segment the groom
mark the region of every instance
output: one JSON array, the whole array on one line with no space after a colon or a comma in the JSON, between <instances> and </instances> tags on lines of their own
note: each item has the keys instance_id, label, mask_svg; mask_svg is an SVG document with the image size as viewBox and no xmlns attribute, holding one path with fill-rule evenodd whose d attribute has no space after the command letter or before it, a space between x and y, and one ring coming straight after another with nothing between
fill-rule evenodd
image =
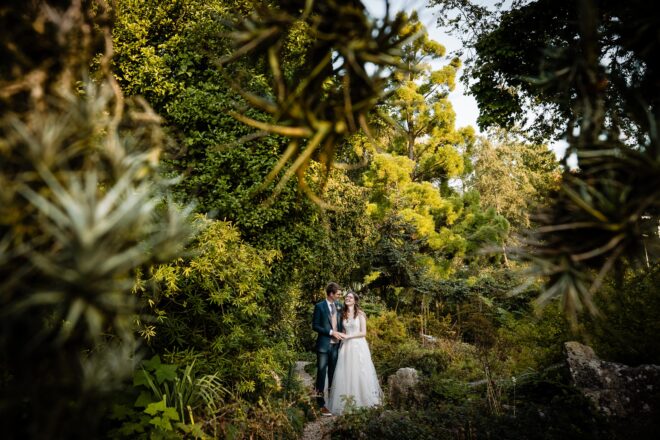
<instances>
[{"instance_id":1,"label":"groom","mask_svg":"<svg viewBox=\"0 0 660 440\"><path fill-rule=\"evenodd\" d=\"M340 317L341 305L338 301L342 293L337 283L331 282L326 286L326 298L315 305L312 324L313 329L318 333L316 344L317 360L317 372L315 390L317 397L317 403L320 409L321 414L327 416L333 415L325 406L324 391L325 386L326 372L328 379L328 390L332 385L333 377L338 355L339 342L346 336L342 333L342 321Z\"/></svg>"}]
</instances>

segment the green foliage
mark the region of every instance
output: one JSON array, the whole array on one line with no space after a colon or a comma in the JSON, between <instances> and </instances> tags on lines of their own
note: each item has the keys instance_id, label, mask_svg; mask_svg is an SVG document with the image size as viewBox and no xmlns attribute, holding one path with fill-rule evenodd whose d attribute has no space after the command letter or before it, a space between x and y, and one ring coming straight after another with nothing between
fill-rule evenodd
<instances>
[{"instance_id":1,"label":"green foliage","mask_svg":"<svg viewBox=\"0 0 660 440\"><path fill-rule=\"evenodd\" d=\"M236 118L255 128L270 133L288 136L290 140L286 151L266 178L266 185L278 179L272 195L277 196L295 174L300 189L319 204L325 204L307 183L305 174L311 163L319 162L324 178L332 168L337 149L344 139L362 130L367 130L367 116L383 96L387 82L385 71L400 71L407 68L400 58L401 47L408 41L403 32L408 20L404 14L397 14L392 21L388 15L380 20L371 20L362 2L310 1L293 0L273 5L259 5L251 15L238 24L231 35L235 44L234 52L221 60L225 63L241 58L245 55L267 57L272 90L253 93L238 80L234 82L238 91L252 107L271 115L271 121L256 120L249 114L233 113ZM292 37L298 37L300 27L307 30L307 38L293 44L300 54L304 50L304 63L294 63L301 68L294 72L291 65L287 65Z\"/></svg>"},{"instance_id":2,"label":"green foliage","mask_svg":"<svg viewBox=\"0 0 660 440\"><path fill-rule=\"evenodd\" d=\"M3 8L2 23L12 19L12 44L3 36L3 51L12 46L12 57L2 70L2 116L0 120L0 211L0 302L2 313L0 332L0 409L4 434L19 438L72 438L101 435L99 422L107 406L107 393L119 387L133 369L134 319L138 306L130 289L136 269L153 263L167 261L180 253L190 233L186 220L187 212L164 200L170 184L159 175L158 157L164 142L158 119L144 102L124 99L108 67L111 50L107 4L100 2L36 2L27 4L16 2ZM88 67L95 55L99 70L92 76Z\"/></svg>"},{"instance_id":3,"label":"green foliage","mask_svg":"<svg viewBox=\"0 0 660 440\"><path fill-rule=\"evenodd\" d=\"M368 318L368 332L367 336L371 350L373 361L379 375L385 378L394 373L400 368L409 367L415 368L425 375L435 374L445 369L448 362L447 356L444 351L431 348L425 348L419 343L409 337L402 319L393 312L386 312L377 317Z\"/></svg>"},{"instance_id":4,"label":"green foliage","mask_svg":"<svg viewBox=\"0 0 660 440\"><path fill-rule=\"evenodd\" d=\"M451 228L461 215L460 203L450 199L446 186L449 179L462 174L464 162L459 150L467 150L472 137L469 131L455 131L454 116L447 95L454 87L453 80L460 63L454 59L450 65L435 71L422 60L426 58L439 59L445 52L440 44L429 39L426 30L414 14L402 32L403 36L420 35L405 45L402 52L402 60L410 70L394 74L391 86L393 94L378 111L378 118L389 121L389 125L383 124L377 135L378 148L374 153L369 169L362 175L363 183L370 191L370 202L366 211L380 226L381 239L374 253L374 269L386 275L376 285L390 285L406 288L420 288L423 284L449 276L465 253L467 247L465 237L455 234ZM408 235L402 242L401 233Z\"/></svg>"},{"instance_id":5,"label":"green foliage","mask_svg":"<svg viewBox=\"0 0 660 440\"><path fill-rule=\"evenodd\" d=\"M554 106L549 127L563 124L556 115L573 116L580 131L568 139L579 154L581 174L565 174L563 187L556 187L556 166L546 148L516 140L516 133L498 132L477 144L472 128L457 129L448 94L454 89L458 58L435 70L425 62L444 58L444 47L431 40L416 15L377 22L369 21L362 3L283 1L266 8L251 2L180 0L166 2L125 0L106 8L100 1L48 7L49 1L8 6L0 16L10 34L0 36L0 54L9 60L0 72L0 141L0 306L0 411L12 437L55 438L97 434L102 411L113 412L103 422L115 438L298 438L314 409L292 369L297 350L311 344L308 307L329 279L379 297L365 307L369 315L369 341L378 372L383 378L404 366L418 369L427 398L419 408L354 409L337 424L336 436L391 438L604 438L609 428L567 381L534 373L559 360L561 345L570 335L556 305L533 318L530 300L539 290L531 284L517 298L506 295L520 280L507 260L479 253L490 245L503 246L509 232L533 225L528 211L534 203L555 203L538 221L554 287L544 299L566 288L574 309L604 281L606 294L595 299L607 318L589 318L584 325L600 354L629 362L660 362L652 336L657 329L657 267L652 265L657 243L657 123L639 94L654 102L655 40L640 49L626 26L640 14L606 2L601 6L622 24L567 23L569 4L542 1L520 4L476 40L477 55L488 62L472 68L483 79L472 87L480 99L492 98L479 123L516 121L526 96ZM168 175L185 175L175 183L176 199L196 202L198 237L176 261L190 230L186 214L164 197L173 187L159 176L158 154L165 150ZM546 52L541 77L531 82L521 77L539 71L532 49L553 39L574 51ZM619 257L646 262L647 269L621 270L614 283L604 277ZM154 355L132 372L136 328ZM541 7L547 26L524 41L515 41ZM142 95L163 117L171 139L164 137L154 112L139 98L125 102L114 78L128 95ZM114 72L110 71L109 13L116 14ZM625 64L613 66L606 82L598 58ZM588 291L585 275L595 268L601 271ZM93 81L83 72L95 53ZM133 373L133 386L121 388L121 378ZM365 131L368 116L376 128L375 137ZM600 231L582 242L583 229ZM610 43L626 50L614 57ZM467 6L469 1L436 2ZM577 73L565 79L566 65ZM379 68L393 68L389 79ZM369 157L369 168L357 169Z\"/></svg>"},{"instance_id":6,"label":"green foliage","mask_svg":"<svg viewBox=\"0 0 660 440\"><path fill-rule=\"evenodd\" d=\"M182 100L187 100L203 91L197 88L189 90L187 86L192 86L199 81L199 72L207 70L204 79L218 78L217 73L211 66L210 57L213 52L227 46L227 41L222 39L222 32L226 30L220 18L229 16L234 5L238 10L246 8L249 2L227 3L222 1L178 0L170 2L126 0L117 3L115 12L116 20L113 32L116 54L113 63L122 87L128 95L141 95L150 102L159 113L166 114L165 107Z\"/></svg>"},{"instance_id":7,"label":"green foliage","mask_svg":"<svg viewBox=\"0 0 660 440\"><path fill-rule=\"evenodd\" d=\"M112 438L156 438L169 439L194 437L199 438L243 438L247 436L262 439L295 439L302 431L307 413L311 413L311 403L303 398L306 392L290 370L283 382L284 393L254 402L238 398L222 387L217 374L199 376L190 364L181 372L177 365L162 364L157 356L144 362L134 377L134 387L131 393L124 393L118 397L121 402L114 405L111 418L121 425L110 433Z\"/></svg>"},{"instance_id":8,"label":"green foliage","mask_svg":"<svg viewBox=\"0 0 660 440\"><path fill-rule=\"evenodd\" d=\"M274 390L278 388L284 364L288 359L285 342L279 342L270 338L270 332L278 332L278 323L269 321L269 306L262 281L269 275L269 265L280 255L275 251L260 251L243 242L237 229L227 223L197 217L203 230L194 245L194 254L169 265L155 266L138 281L136 288L149 303L151 313L159 317L154 329L155 335L150 338L152 346L158 351L177 349L191 349L205 357L203 368L217 372L220 381L239 395L262 390ZM281 301L283 305L297 298L288 297ZM241 360L241 369L235 368L236 359Z\"/></svg>"},{"instance_id":9,"label":"green foliage","mask_svg":"<svg viewBox=\"0 0 660 440\"><path fill-rule=\"evenodd\" d=\"M440 349L426 348L422 347L420 343L412 341L407 341L396 346L381 346L379 351L373 350L374 363L378 372L382 377L386 378L394 373L401 368L414 368L422 374L429 375L443 371L448 366L448 361L446 353Z\"/></svg>"},{"instance_id":10,"label":"green foliage","mask_svg":"<svg viewBox=\"0 0 660 440\"><path fill-rule=\"evenodd\" d=\"M447 96L454 87L454 78L460 65L459 59L452 59L448 65L434 70L427 60L439 60L444 54L444 47L429 38L426 30L414 14L402 32L406 36L417 34L418 38L405 44L401 58L409 67L409 71L394 73L391 82L392 95L379 108L374 118L379 127L375 147L356 142L354 148L372 150L373 157L368 170L362 174L362 184L370 190L367 212L377 223L380 238L371 254L371 272L379 272L380 276L370 280L369 287L378 290L393 307L393 293L402 290L416 302L423 296L437 292L439 282L453 276L463 264L480 260L476 252L484 246L501 243L509 228L506 220L494 212L480 209L479 196L474 193L459 194L449 186L449 181L471 171L470 163L474 132L470 127L458 130L454 126L455 117ZM394 293L397 305L401 295Z\"/></svg>"},{"instance_id":11,"label":"green foliage","mask_svg":"<svg viewBox=\"0 0 660 440\"><path fill-rule=\"evenodd\" d=\"M377 345L381 344L395 346L405 341L407 338L406 328L395 312L387 311L376 317L370 317L368 321L368 331L367 338L374 351L378 352Z\"/></svg>"},{"instance_id":12,"label":"green foliage","mask_svg":"<svg viewBox=\"0 0 660 440\"><path fill-rule=\"evenodd\" d=\"M506 378L530 371L538 371L561 360L563 343L573 337L567 329L567 323L557 303L542 310L536 310L533 306L533 298L538 295L539 286L532 286L517 295L511 296L510 292L519 284L522 276L509 270L489 271L481 270L479 276L443 283L443 303L438 304L434 311L436 315L449 314L454 322L452 329L455 335L472 345L454 343L445 347L451 360L442 379L458 379L474 381L483 378L486 365L495 376Z\"/></svg>"},{"instance_id":13,"label":"green foliage","mask_svg":"<svg viewBox=\"0 0 660 440\"><path fill-rule=\"evenodd\" d=\"M435 70L431 67L430 60L439 60L445 55L445 48L439 43L429 38L428 32L415 13L409 17L405 17L407 24L401 31L402 36L407 38L417 36L402 48L401 60L407 67L406 71L394 73L392 81L392 95L384 104L378 114L390 122L389 131L380 134L387 151L407 157L416 164L409 174L413 181L427 181L446 185L449 179L463 174L463 163L459 148L467 149L472 140L474 133L471 129L455 130L455 115L447 96L455 87L454 81L456 73L460 66L460 59L454 58L446 65Z\"/></svg>"},{"instance_id":14,"label":"green foliage","mask_svg":"<svg viewBox=\"0 0 660 440\"><path fill-rule=\"evenodd\" d=\"M197 376L191 363L179 374L177 365L165 364L161 363L159 356L155 355L151 359L144 361L134 375L133 382L134 389L127 395L120 396L122 401L129 396L138 396L128 403L114 403L111 418L121 424L111 435L115 438L180 438L186 433L193 434L201 439L206 437L201 427L195 424L195 413L198 419L206 413L212 411L217 411L228 392L220 383L216 375Z\"/></svg>"},{"instance_id":15,"label":"green foliage","mask_svg":"<svg viewBox=\"0 0 660 440\"><path fill-rule=\"evenodd\" d=\"M505 313L501 318L501 325L498 330L498 345L508 354L503 366L503 375L517 375L530 371L538 371L551 364L562 361L563 355L563 343L574 337L568 330L568 325L560 307L555 303L534 314L524 314L518 317L511 313Z\"/></svg>"},{"instance_id":16,"label":"green foliage","mask_svg":"<svg viewBox=\"0 0 660 440\"><path fill-rule=\"evenodd\" d=\"M247 12L251 7L249 2L237 5L233 2L182 0L165 5L160 3L124 2L118 10L119 20L114 32L117 49L116 65L121 84L132 94L140 94L150 99L180 140L180 148L168 150L168 162L172 170L187 175L176 187L182 200L195 200L198 211L215 218L231 221L240 231L245 240L260 249L277 250L283 255L265 283L269 291L301 289L310 301L316 290L332 279L346 279L357 266L364 247L369 243L373 228L362 214L364 203L363 191L345 178L342 172L331 173L324 185L319 166L309 167L305 182L316 192L325 188L324 198L333 209L321 213L306 197L301 197L293 183L283 187L278 198L266 204L263 183L284 152L285 140L277 136L251 138L249 142L241 139L251 134L251 129L231 116L231 112L244 103L238 92L231 88L226 76L230 72L250 78L250 87L256 90L268 90L266 69L258 63L231 63L222 70L214 66L217 56L230 50L225 23L237 9ZM304 49L303 26L298 22L287 45L289 59ZM177 72L185 66L185 73L167 75L163 82L154 82L150 77L134 73L159 71L160 65L167 72ZM251 109L248 116L266 121L266 114ZM177 91L171 93L159 88ZM278 320L289 319L283 315Z\"/></svg>"},{"instance_id":17,"label":"green foliage","mask_svg":"<svg viewBox=\"0 0 660 440\"><path fill-rule=\"evenodd\" d=\"M149 423L160 429L167 430L172 430L172 421L178 421L179 417L175 410L166 406L165 397L162 401L155 403L150 403L144 411L144 412L152 417Z\"/></svg>"},{"instance_id":18,"label":"green foliage","mask_svg":"<svg viewBox=\"0 0 660 440\"><path fill-rule=\"evenodd\" d=\"M594 300L602 313L597 317L585 317L584 328L589 342L603 359L634 365L643 364L660 364L660 348L657 341L660 311L660 297L657 293L657 287L660 283L660 266L656 265L647 270L626 269L623 278L617 281L608 282Z\"/></svg>"},{"instance_id":19,"label":"green foliage","mask_svg":"<svg viewBox=\"0 0 660 440\"><path fill-rule=\"evenodd\" d=\"M398 210L391 209L388 216L379 222L380 237L371 251L370 259L373 273L378 273L377 277L370 279L369 288L378 289L391 307L398 307L399 302L418 302L420 295L438 296L446 279L455 275L465 263L477 266L482 262L492 260L496 263L499 258L479 255L480 249L502 241L508 230L508 222L491 209L485 211L480 207L478 195L474 193L467 193L463 197L455 196L448 200L443 198L427 181L423 191L412 190L407 193L412 207ZM433 205L426 205L422 198L417 199L423 193L444 209L433 209ZM401 203L401 194L391 190L391 197ZM383 203L376 211L383 211L388 203ZM416 182L412 186L420 187Z\"/></svg>"},{"instance_id":20,"label":"green foliage","mask_svg":"<svg viewBox=\"0 0 660 440\"><path fill-rule=\"evenodd\" d=\"M158 318L141 322L142 330L152 349L167 356L175 365L187 365L181 376L173 377L171 385L166 378L172 376L173 365L164 366L155 358L145 363L145 372L136 374L136 386L148 385L151 403L158 404L165 396L168 407L175 408L186 425L174 425L178 431L201 429L204 435L227 438L240 438L249 435L259 438L296 438L305 419L305 392L291 375L296 334L292 328L298 324L295 313L299 305L301 290L290 289L276 301L268 296L264 281L270 276L270 267L281 257L278 251L257 249L244 242L237 228L228 223L197 216L196 220L200 232L189 253L171 264L155 266L138 278L135 289L148 305L148 313ZM195 370L206 374L197 379L186 379L195 364ZM177 391L183 383L185 389Z\"/></svg>"},{"instance_id":21,"label":"green foliage","mask_svg":"<svg viewBox=\"0 0 660 440\"><path fill-rule=\"evenodd\" d=\"M472 395L472 400L465 400L461 391L446 381L443 386L446 391L422 408L399 410L380 408L359 411L342 416L338 421L333 432L333 438L371 438L394 439L404 438L417 440L477 438L504 439L540 439L547 440L570 439L612 439L613 428L595 412L589 401L576 390L556 381L542 378L518 388L518 398L507 414L499 416L489 414L484 402ZM447 401L444 396L459 398L458 402ZM515 418L512 413L515 404Z\"/></svg>"},{"instance_id":22,"label":"green foliage","mask_svg":"<svg viewBox=\"0 0 660 440\"><path fill-rule=\"evenodd\" d=\"M217 68L216 60L229 51L227 25L236 11L244 17L253 11L252 3L183 0L174 2L122 2L117 9L118 21L113 33L117 48L115 64L119 81L128 93L144 95L164 118L179 143L165 152L170 171L186 175L176 186L177 198L195 201L197 211L225 221L199 220L208 226L186 256L174 264L154 267L140 275L137 290L150 306L143 311L157 316L156 320L142 319L140 330L154 350L178 365L189 365L193 360L200 371L217 373L219 381L233 393L224 404L223 416L207 412L206 432L236 438L249 434L265 438L278 435L295 437L290 428L300 425L299 409L291 403L300 397L287 392L287 370L295 350L306 343L307 327L300 325L305 306L329 279L346 279L357 267L374 231L370 219L362 215L365 203L364 190L349 181L341 170L322 178L323 170L310 164L304 182L316 191L321 192L332 209L321 211L298 191L293 181L283 187L278 198L267 203L263 183L286 149L284 138L251 136L251 129L230 115L247 102L230 86L230 76L255 93L269 93L267 69L255 58ZM306 27L299 21L292 29L284 51L290 61L305 69L305 54L309 40ZM245 114L254 120L267 121L267 114L251 109ZM285 75L293 75L296 68L290 65L282 66Z\"/></svg>"},{"instance_id":23,"label":"green foliage","mask_svg":"<svg viewBox=\"0 0 660 440\"><path fill-rule=\"evenodd\" d=\"M563 343L573 337L568 331L565 318L558 307L549 307L535 314L531 302L538 293L538 286L533 286L516 296L509 296L509 291L519 284L521 277L508 270L492 271L480 270L480 276L444 281L438 285L439 294L427 296L428 308L420 313L419 304L414 302L409 305L401 301L398 314L387 312L369 320L369 332L375 362L384 375L391 374L399 367L414 366L444 387L444 382L461 381L478 381L489 375L496 380L540 370L561 360ZM436 368L428 368L429 357L437 356ZM414 336L420 334L432 335L434 339Z\"/></svg>"},{"instance_id":24,"label":"green foliage","mask_svg":"<svg viewBox=\"0 0 660 440\"><path fill-rule=\"evenodd\" d=\"M583 117L573 111L583 90L578 84L584 76L575 74L575 61L588 53L584 48L576 49L584 41L583 26L598 24L598 32L588 37L598 48L588 56L600 65L591 78L599 82L596 87L589 89L588 93L603 93L608 123L617 126L631 139L642 134L639 128L646 126L626 108L637 106L637 102L641 96L651 105L658 99L657 85L652 78L656 77L658 44L648 32L655 22L648 4L642 1L626 4L613 1L592 3L593 17L586 16L580 4L572 1L554 1L540 0L512 5L500 4L491 9L472 1L432 0L431 4L439 7L437 16L439 24L451 28L467 49L473 49L467 61L465 80L473 77L470 88L480 107L479 125L483 128L494 126L511 128L514 124L525 125L540 139L563 135L572 129L572 121ZM632 85L635 90L634 98L625 89ZM622 58L618 62L609 56L614 52ZM530 112L535 115L533 124L528 124ZM464 20L451 20L458 13Z\"/></svg>"},{"instance_id":25,"label":"green foliage","mask_svg":"<svg viewBox=\"0 0 660 440\"><path fill-rule=\"evenodd\" d=\"M460 404L475 395L471 396L469 394L470 389L467 383L454 379L446 379L441 376L443 375L433 375L425 380L423 388L427 390L430 398L439 401L444 401L453 404Z\"/></svg>"},{"instance_id":26,"label":"green foliage","mask_svg":"<svg viewBox=\"0 0 660 440\"><path fill-rule=\"evenodd\" d=\"M510 9L499 12L484 26L468 21L465 25L476 30L471 43L478 53L472 67L473 91L482 106L480 124L509 126L527 115L525 102L543 111L547 117L532 124L546 137L564 135L569 145L563 164L574 152L580 171L572 172L566 166L560 188L549 196L549 205L536 215L537 229L525 241L530 244L519 254L533 265L532 275L547 279L547 288L539 300L540 304L559 296L574 325L583 308L596 313L593 296L616 267L627 262L642 264L656 261L660 242L658 234L660 195L657 128L659 117L656 110L660 94L657 81L660 44L649 32L657 23L647 3L640 1L630 3L585 1L577 2L540 0L512 5ZM455 7L463 9L472 3L437 0L444 12Z\"/></svg>"},{"instance_id":27,"label":"green foliage","mask_svg":"<svg viewBox=\"0 0 660 440\"><path fill-rule=\"evenodd\" d=\"M223 417L222 423L217 430L216 438L238 439L249 438L273 440L277 439L290 440L295 440L300 438L304 424L307 419L306 415L313 412L311 404L307 403L304 409L298 406L294 406L290 401L279 399L268 399L253 403L239 401L233 405L225 408L226 413L232 417Z\"/></svg>"},{"instance_id":28,"label":"green foliage","mask_svg":"<svg viewBox=\"0 0 660 440\"><path fill-rule=\"evenodd\" d=\"M464 261L476 266L492 258L491 262L498 263L500 258L479 255L480 251L502 243L509 232L509 223L506 218L487 205L482 205L480 193L476 191L470 191L465 193L461 199L455 197L453 201L462 214L452 229L453 233L465 238L464 247L456 247L456 255L466 255Z\"/></svg>"},{"instance_id":29,"label":"green foliage","mask_svg":"<svg viewBox=\"0 0 660 440\"><path fill-rule=\"evenodd\" d=\"M531 227L530 215L537 206L544 203L551 192L557 189L560 178L559 166L552 152L544 145L531 144L516 138L515 133L492 130L488 136L480 138L474 147L474 173L469 186L478 192L483 206L494 208L496 213L505 217L516 232Z\"/></svg>"},{"instance_id":30,"label":"green foliage","mask_svg":"<svg viewBox=\"0 0 660 440\"><path fill-rule=\"evenodd\" d=\"M575 176L566 174L560 190L553 200L553 204L539 213L538 218L541 225L528 240L530 245L520 253L522 258L533 263L532 275L547 277L547 288L539 299L540 305L558 296L575 326L579 312L586 308L592 314L598 313L594 301L594 295L613 272L613 268L626 264L648 265L657 261L657 250L660 243L658 232L658 198L655 164L645 158L644 153L624 147L614 156L586 155L581 174ZM621 145L612 148L618 149Z\"/></svg>"}]
</instances>

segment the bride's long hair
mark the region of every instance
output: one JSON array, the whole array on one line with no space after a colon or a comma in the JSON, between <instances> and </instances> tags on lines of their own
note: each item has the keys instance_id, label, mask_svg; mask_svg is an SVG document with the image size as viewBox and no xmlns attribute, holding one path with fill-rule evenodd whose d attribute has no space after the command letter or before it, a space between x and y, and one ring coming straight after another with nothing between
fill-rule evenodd
<instances>
[{"instance_id":1,"label":"bride's long hair","mask_svg":"<svg viewBox=\"0 0 660 440\"><path fill-rule=\"evenodd\" d=\"M353 319L356 319L360 313L364 313L359 305L359 296L355 292L349 291L344 297L344 303L348 295L352 295L354 299L354 304ZM342 320L348 320L348 315L349 309L345 303L342 309Z\"/></svg>"}]
</instances>

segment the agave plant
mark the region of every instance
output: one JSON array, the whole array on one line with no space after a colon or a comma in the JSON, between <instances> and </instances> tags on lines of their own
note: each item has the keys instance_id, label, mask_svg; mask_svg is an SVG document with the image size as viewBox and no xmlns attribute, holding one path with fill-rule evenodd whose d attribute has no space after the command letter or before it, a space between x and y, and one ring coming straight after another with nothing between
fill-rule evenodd
<instances>
[{"instance_id":1,"label":"agave plant","mask_svg":"<svg viewBox=\"0 0 660 440\"><path fill-rule=\"evenodd\" d=\"M111 119L105 110L109 90L88 85L84 98L67 96L55 115L50 112L36 123L27 124L13 117L5 128L5 158L18 172L2 174L6 186L3 222L5 250L22 268L6 278L1 288L6 315L19 316L40 307L52 308L54 320L66 323L58 327L58 341L63 342L83 323L85 333L94 339L110 326L122 334L129 333L129 318L134 309L134 300L128 294L133 281L132 270L150 261L169 258L179 252L188 230L185 219L188 211L178 209L163 199L168 182L158 178L156 166L158 150L140 143L145 140L110 129Z\"/></svg>"},{"instance_id":2,"label":"agave plant","mask_svg":"<svg viewBox=\"0 0 660 440\"><path fill-rule=\"evenodd\" d=\"M278 8L267 6L257 7L253 15L239 22L231 36L235 44L235 52L221 59L222 65L248 54L263 55L269 64L272 75L272 95L250 93L236 80L228 78L250 105L272 116L272 122L259 121L241 112L233 113L237 119L259 130L262 135L277 134L291 138L288 147L264 182L263 188L278 179L273 191L273 197L280 193L290 179L296 175L300 187L311 199L324 206L323 202L307 184L304 177L311 161L317 161L322 164L326 176L331 167L350 169L356 164L335 163L335 153L343 138L363 128L368 134L367 114L384 96L387 83L386 77L389 70L403 70L407 68L401 60L401 48L418 35L408 35L403 31L408 21L402 13L390 20L388 14L380 23L371 19L361 1L313 0L288 0L278 2ZM291 31L303 28L310 39L303 43L305 65L294 69L286 63L288 42L292 37Z\"/></svg>"},{"instance_id":3,"label":"agave plant","mask_svg":"<svg viewBox=\"0 0 660 440\"><path fill-rule=\"evenodd\" d=\"M647 267L657 262L660 251L660 138L658 132L659 114L628 78L616 76L614 72L605 72L598 61L598 29L596 1L580 0L580 38L575 49L570 78L551 76L546 82L572 81L581 94L573 109L574 119L569 125L572 131L568 133L569 153L576 153L580 171L565 171L561 187L550 205L537 214L536 219L540 226L527 237L525 248L520 251L524 259L531 261L534 275L546 277L546 290L537 300L542 303L559 297L574 324L579 313L585 308L592 313L598 313L592 299L606 277L626 264ZM637 139L627 139L621 136L616 120L606 121L605 86L611 81L625 100L627 113L644 134Z\"/></svg>"},{"instance_id":4,"label":"agave plant","mask_svg":"<svg viewBox=\"0 0 660 440\"><path fill-rule=\"evenodd\" d=\"M164 140L157 117L142 101L125 101L108 68L111 51L106 2L93 0L88 2L15 2L0 13L0 21L26 37L24 42L2 35L2 52L11 48L8 67L0 72L0 326L0 420L11 438L73 438L85 435L93 437L104 408L98 393L112 388L133 371L136 344L133 326L138 303L131 290L136 270L143 265L168 259L179 253L190 234L187 208L180 208L167 201L168 181L159 176L158 157ZM102 51L94 80L86 67L100 47Z\"/></svg>"},{"instance_id":5,"label":"agave plant","mask_svg":"<svg viewBox=\"0 0 660 440\"><path fill-rule=\"evenodd\" d=\"M3 205L0 209L0 281L3 329L0 342L12 355L11 359L3 359L9 373L15 377L9 385L21 385L22 372L34 372L32 362L43 363L46 353L59 352L71 357L61 365L50 367L57 369L68 364L69 372L62 374L61 379L80 369L82 350L90 350L108 336L118 338L131 348L128 352L121 346L114 354L126 361L125 374L132 370L133 325L137 305L136 298L131 292L135 270L149 262L166 260L178 254L190 233L187 218L189 209L178 208L165 200L168 182L158 177L157 163L158 145L149 145L152 133L132 131L112 127L112 118L107 109L111 88L86 84L84 96L62 96L58 105L26 122L12 115L4 120L0 181L3 186ZM99 382L89 371L69 378L83 389L89 389L87 382ZM23 361L30 359L31 368L26 369ZM86 363L94 363L87 354Z\"/></svg>"}]
</instances>

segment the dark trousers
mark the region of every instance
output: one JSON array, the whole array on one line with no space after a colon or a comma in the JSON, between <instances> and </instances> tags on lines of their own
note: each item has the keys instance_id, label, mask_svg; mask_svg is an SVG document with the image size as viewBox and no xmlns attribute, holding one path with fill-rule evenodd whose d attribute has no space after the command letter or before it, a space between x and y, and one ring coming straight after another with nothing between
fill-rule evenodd
<instances>
[{"instance_id":1,"label":"dark trousers","mask_svg":"<svg viewBox=\"0 0 660 440\"><path fill-rule=\"evenodd\" d=\"M328 379L328 388L331 389L333 378L338 356L339 343L336 344L330 344L329 352L317 352L317 373L315 391L317 395L317 403L320 409L325 406L325 400L323 396L325 386L326 372Z\"/></svg>"}]
</instances>

